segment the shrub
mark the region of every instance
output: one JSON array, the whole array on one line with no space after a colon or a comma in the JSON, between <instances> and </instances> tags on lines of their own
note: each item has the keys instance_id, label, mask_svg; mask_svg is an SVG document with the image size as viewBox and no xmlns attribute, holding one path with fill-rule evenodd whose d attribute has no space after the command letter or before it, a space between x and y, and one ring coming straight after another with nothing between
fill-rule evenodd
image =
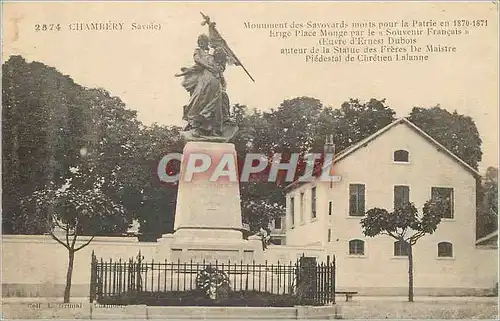
<instances>
[{"instance_id":1,"label":"shrub","mask_svg":"<svg viewBox=\"0 0 500 321\"><path fill-rule=\"evenodd\" d=\"M198 290L184 291L158 292L127 292L119 296L102 298L97 302L100 304L125 305L171 306L230 306L269 307L292 307L296 305L319 305L312 301L300 300L295 296L290 294L276 294L253 291L229 291L222 296L215 300L209 298L203 290L197 289Z\"/></svg>"}]
</instances>

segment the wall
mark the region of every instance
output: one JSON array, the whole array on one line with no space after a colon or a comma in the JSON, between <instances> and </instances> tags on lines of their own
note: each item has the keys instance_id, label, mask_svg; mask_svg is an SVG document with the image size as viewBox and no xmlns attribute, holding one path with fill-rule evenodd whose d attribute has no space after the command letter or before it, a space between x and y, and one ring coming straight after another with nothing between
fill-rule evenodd
<instances>
[{"instance_id":1,"label":"wall","mask_svg":"<svg viewBox=\"0 0 500 321\"><path fill-rule=\"evenodd\" d=\"M499 260L498 253L498 249L490 247L482 247L478 246L476 250L476 257L475 259L477 263L475 265L476 282L479 284L498 284L498 264Z\"/></svg>"},{"instance_id":2,"label":"wall","mask_svg":"<svg viewBox=\"0 0 500 321\"><path fill-rule=\"evenodd\" d=\"M68 253L66 249L47 235L7 235L2 237L2 277L3 297L11 296L26 297L32 296L53 297L61 297L64 291L68 260ZM140 251L145 261L177 260L171 250L172 244L175 240L172 234L168 234L154 243L138 242L136 237L97 237L86 247L76 253L73 272L71 293L72 297L87 297L89 292L91 254L93 250L98 258L117 260L125 260L136 257ZM266 251L262 251L261 240L248 241L249 245L256 244L255 261L259 263L266 261L270 264L294 262L297 258L303 255L316 257L320 262L324 257L324 249L320 247L306 247L270 246ZM78 241L77 246L84 243L89 238L83 237ZM246 241L236 240L234 246Z\"/></svg>"},{"instance_id":3,"label":"wall","mask_svg":"<svg viewBox=\"0 0 500 321\"><path fill-rule=\"evenodd\" d=\"M277 263L278 262L286 264L293 263L302 256L315 257L319 263L320 262L326 261L326 252L322 246L299 246L277 245L269 245L267 249L263 253L263 260L265 261Z\"/></svg>"},{"instance_id":4,"label":"wall","mask_svg":"<svg viewBox=\"0 0 500 321\"><path fill-rule=\"evenodd\" d=\"M311 187L315 186L315 183L305 183L298 188L292 191L287 195L286 238L287 245L298 246L308 245L327 241L326 227L324 223L326 218L325 215L326 215L324 205L326 199L324 193L323 184L329 184L327 183L323 183L319 184L316 193L316 200L318 205L316 209L316 217L312 218L311 195ZM291 205L291 197L294 197L294 206L295 210L293 222L292 222L290 203ZM301 216L301 193L304 193L304 199L303 212Z\"/></svg>"},{"instance_id":5,"label":"wall","mask_svg":"<svg viewBox=\"0 0 500 321\"><path fill-rule=\"evenodd\" d=\"M66 249L47 235L4 235L2 239L2 276L3 296L48 296L58 297L62 295L64 289L68 260L68 253ZM86 297L89 293L90 272L91 252L95 252L96 256L115 260L136 257L140 250L146 259L154 257L158 243L139 243L135 237L96 237L89 245L76 253L75 258L72 282L72 296L79 297ZM83 238L76 244L82 244L87 238Z\"/></svg>"},{"instance_id":6,"label":"wall","mask_svg":"<svg viewBox=\"0 0 500 321\"><path fill-rule=\"evenodd\" d=\"M414 248L414 269L416 293L433 294L459 294L480 292L487 288L493 287L497 278L496 267L497 250L481 251L475 249L475 178L459 164L404 124L399 124L334 165L335 174L342 177L341 182L334 182L331 189L328 182L315 182L318 190L317 219L312 221L308 211L310 204L305 203L307 222L287 231L287 244L292 245L307 244L315 240L322 241L327 237L327 229L332 229L332 242L326 242L326 250L328 254L335 254L337 262L337 286L341 289L355 290L365 294L406 294L408 285L408 266L407 257L393 257L393 239L387 236L378 236L374 238L367 238L363 235L360 223L361 217L349 217L349 184L359 183L365 185L365 210L377 207L393 210L393 185L410 185L410 199L420 211L424 203L431 198L431 186L454 187L454 219L443 219L436 232L420 239ZM437 242L446 241L453 243L454 258L437 258ZM365 240L365 256L350 256L348 242L353 239ZM410 161L406 164L394 163L392 158L394 150L404 149L410 152ZM288 197L301 191L308 195L313 184L309 183L289 193ZM328 203L333 200L333 214L328 217Z\"/></svg>"}]
</instances>

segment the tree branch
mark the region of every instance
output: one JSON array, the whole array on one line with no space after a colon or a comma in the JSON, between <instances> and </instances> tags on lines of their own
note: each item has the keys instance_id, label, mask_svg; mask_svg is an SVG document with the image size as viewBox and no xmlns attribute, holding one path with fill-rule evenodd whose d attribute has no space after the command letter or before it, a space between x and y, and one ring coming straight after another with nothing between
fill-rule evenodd
<instances>
[{"instance_id":1,"label":"tree branch","mask_svg":"<svg viewBox=\"0 0 500 321\"><path fill-rule=\"evenodd\" d=\"M71 247L70 248L69 233L70 233L69 228L69 224L67 224L68 228L69 229L64 230L66 231L65 235L66 233L66 240L67 248L70 249Z\"/></svg>"},{"instance_id":2,"label":"tree branch","mask_svg":"<svg viewBox=\"0 0 500 321\"><path fill-rule=\"evenodd\" d=\"M426 233L424 231L420 231L416 234L418 234L417 239L423 237Z\"/></svg>"},{"instance_id":3,"label":"tree branch","mask_svg":"<svg viewBox=\"0 0 500 321\"><path fill-rule=\"evenodd\" d=\"M403 239L406 234L408 230L408 226L404 228L403 229L401 235L403 237Z\"/></svg>"},{"instance_id":4,"label":"tree branch","mask_svg":"<svg viewBox=\"0 0 500 321\"><path fill-rule=\"evenodd\" d=\"M59 223L54 214L50 215L52 216L52 221L60 228L65 231L67 231L69 228L70 227L66 228L65 228Z\"/></svg>"},{"instance_id":5,"label":"tree branch","mask_svg":"<svg viewBox=\"0 0 500 321\"><path fill-rule=\"evenodd\" d=\"M389 235L393 237L394 238L399 240L401 237L392 233L388 231Z\"/></svg>"},{"instance_id":6,"label":"tree branch","mask_svg":"<svg viewBox=\"0 0 500 321\"><path fill-rule=\"evenodd\" d=\"M73 249L74 251L74 249L78 235L78 231L77 233L78 227L78 222L79 224L78 216L76 216L75 221L74 232L73 241L72 239L71 249Z\"/></svg>"},{"instance_id":7,"label":"tree branch","mask_svg":"<svg viewBox=\"0 0 500 321\"><path fill-rule=\"evenodd\" d=\"M416 242L419 238L423 237L426 233L422 231L421 232L416 234L415 241Z\"/></svg>"},{"instance_id":8,"label":"tree branch","mask_svg":"<svg viewBox=\"0 0 500 321\"><path fill-rule=\"evenodd\" d=\"M412 245L416 244L417 240L425 235L425 232L421 231L419 231L413 235L407 239L409 240L407 241L410 241L411 245Z\"/></svg>"},{"instance_id":9,"label":"tree branch","mask_svg":"<svg viewBox=\"0 0 500 321\"><path fill-rule=\"evenodd\" d=\"M60 244L62 245L69 250L70 250L69 246L65 244L54 235L52 231L49 232L49 233L52 238Z\"/></svg>"},{"instance_id":10,"label":"tree branch","mask_svg":"<svg viewBox=\"0 0 500 321\"><path fill-rule=\"evenodd\" d=\"M400 238L398 237L392 233L388 231L386 232L381 232L380 235L386 235L391 237L397 240Z\"/></svg>"},{"instance_id":11,"label":"tree branch","mask_svg":"<svg viewBox=\"0 0 500 321\"><path fill-rule=\"evenodd\" d=\"M86 243L79 247L74 250L75 252L80 250L90 244L92 240L93 240L95 236L92 236Z\"/></svg>"}]
</instances>

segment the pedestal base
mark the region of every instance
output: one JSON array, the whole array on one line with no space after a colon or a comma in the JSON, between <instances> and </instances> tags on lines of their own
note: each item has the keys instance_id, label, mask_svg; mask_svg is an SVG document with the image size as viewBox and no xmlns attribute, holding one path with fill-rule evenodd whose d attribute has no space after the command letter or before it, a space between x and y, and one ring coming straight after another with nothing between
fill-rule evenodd
<instances>
[{"instance_id":1,"label":"pedestal base","mask_svg":"<svg viewBox=\"0 0 500 321\"><path fill-rule=\"evenodd\" d=\"M262 244L259 239L243 240L239 185L238 180L223 175L213 180L214 173L221 172L220 163L233 160L235 166L237 158L234 144L206 142L188 142L183 151L174 226L175 232L172 236L164 237L164 255L174 261L199 263L206 262L219 262L227 264L229 262L245 262L250 263L262 255ZM190 174L186 165L195 163L190 157L200 159L199 155L206 155L211 161L210 167L201 173Z\"/></svg>"},{"instance_id":2,"label":"pedestal base","mask_svg":"<svg viewBox=\"0 0 500 321\"><path fill-rule=\"evenodd\" d=\"M220 229L198 228L182 228L177 230L174 234L175 239L176 238L199 239L203 239L207 238L212 239L237 240L242 240L242 232L237 230L229 229Z\"/></svg>"},{"instance_id":3,"label":"pedestal base","mask_svg":"<svg viewBox=\"0 0 500 321\"><path fill-rule=\"evenodd\" d=\"M241 232L237 231L211 230L196 230L182 229L172 234L163 236L162 252L161 256L175 262L212 263L218 262L226 264L229 262L235 263L240 262L250 263L254 260L257 260L262 254L262 244L259 239L245 240L241 238Z\"/></svg>"}]
</instances>

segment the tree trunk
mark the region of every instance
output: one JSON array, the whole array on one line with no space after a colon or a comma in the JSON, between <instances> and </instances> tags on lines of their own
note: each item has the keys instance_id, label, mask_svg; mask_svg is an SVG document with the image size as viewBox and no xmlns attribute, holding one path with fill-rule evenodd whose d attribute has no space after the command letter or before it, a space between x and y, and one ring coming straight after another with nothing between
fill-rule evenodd
<instances>
[{"instance_id":1,"label":"tree trunk","mask_svg":"<svg viewBox=\"0 0 500 321\"><path fill-rule=\"evenodd\" d=\"M409 283L408 294L408 300L409 302L413 302L414 301L413 296L413 261L412 246L410 243L408 250L408 263L409 261L408 268Z\"/></svg>"},{"instance_id":2,"label":"tree trunk","mask_svg":"<svg viewBox=\"0 0 500 321\"><path fill-rule=\"evenodd\" d=\"M71 250L68 250L69 259L66 280L66 284L64 294L64 303L69 303L70 301L70 296L71 286L73 267L74 261L75 251Z\"/></svg>"}]
</instances>

